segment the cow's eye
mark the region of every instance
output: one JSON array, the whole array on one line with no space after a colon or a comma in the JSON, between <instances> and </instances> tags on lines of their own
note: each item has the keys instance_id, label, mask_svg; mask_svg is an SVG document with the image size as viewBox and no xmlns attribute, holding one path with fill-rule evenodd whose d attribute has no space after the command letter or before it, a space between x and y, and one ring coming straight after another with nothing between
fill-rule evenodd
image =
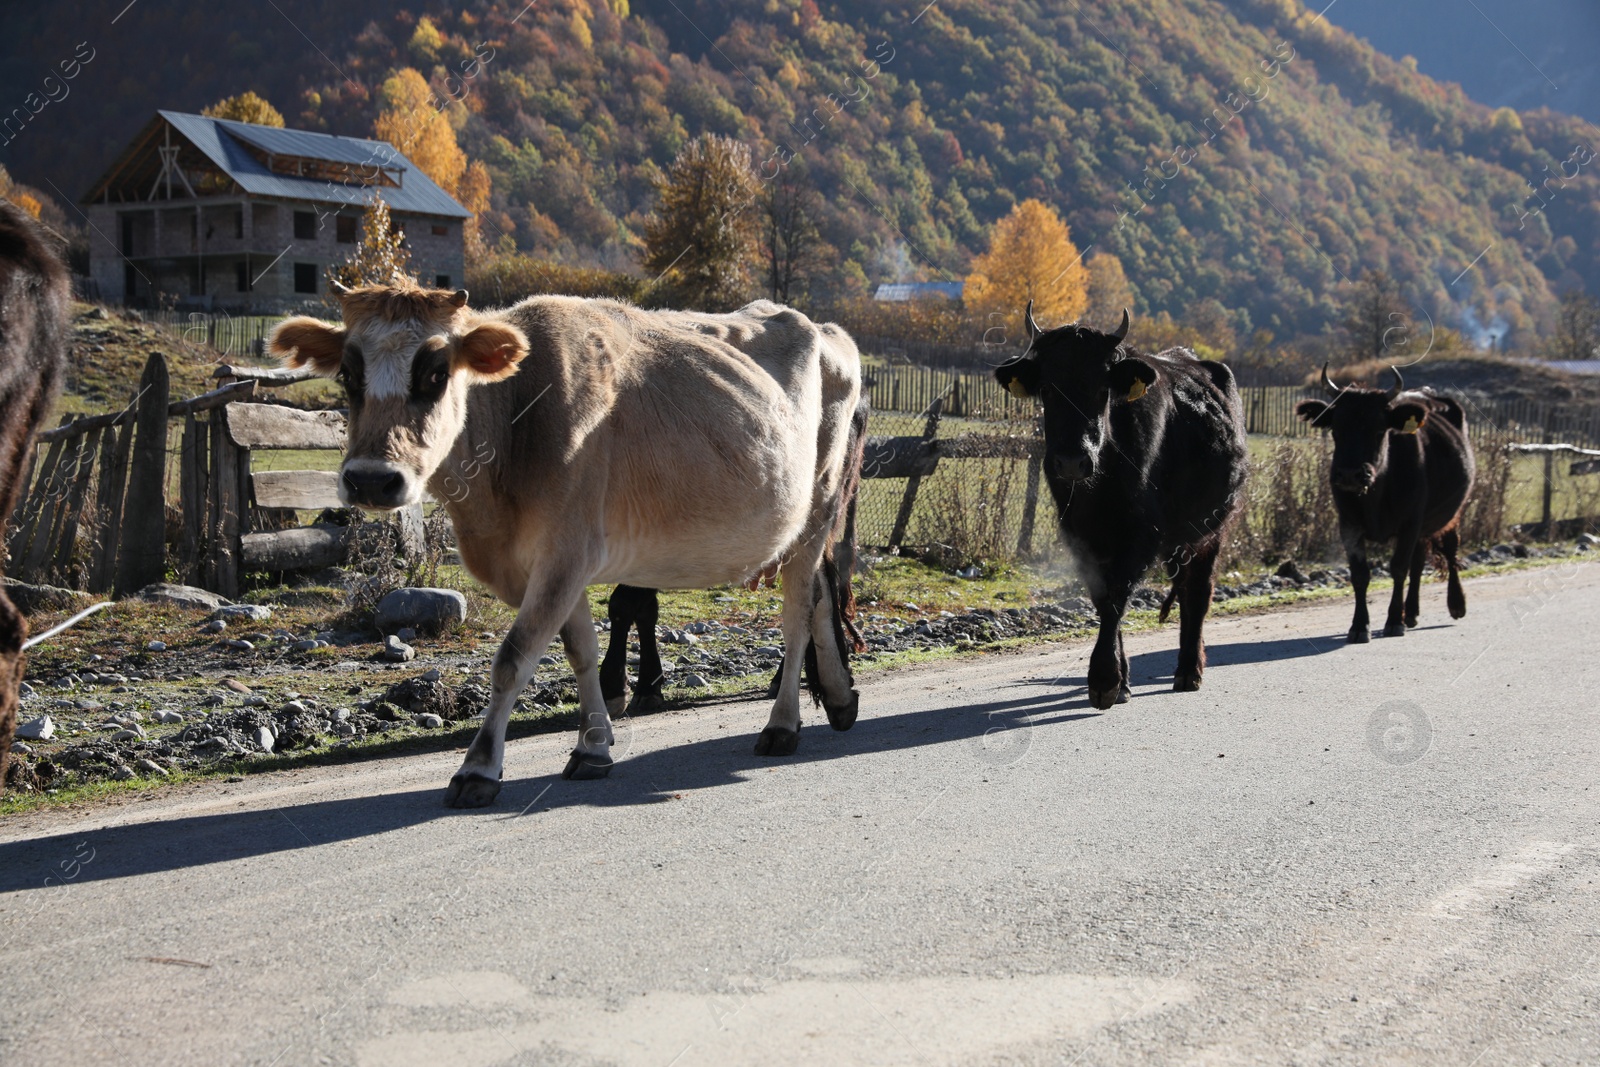
<instances>
[{"instance_id":1,"label":"cow's eye","mask_svg":"<svg viewBox=\"0 0 1600 1067\"><path fill-rule=\"evenodd\" d=\"M441 367L433 371L427 380L430 386L436 388L442 388L449 378L449 371L445 368Z\"/></svg>"}]
</instances>

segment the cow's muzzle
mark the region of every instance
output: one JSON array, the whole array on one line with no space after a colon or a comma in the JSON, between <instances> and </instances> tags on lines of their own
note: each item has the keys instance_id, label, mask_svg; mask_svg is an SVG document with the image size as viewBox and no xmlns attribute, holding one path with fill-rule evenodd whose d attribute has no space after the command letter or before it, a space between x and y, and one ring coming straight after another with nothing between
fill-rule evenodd
<instances>
[{"instance_id":1,"label":"cow's muzzle","mask_svg":"<svg viewBox=\"0 0 1600 1067\"><path fill-rule=\"evenodd\" d=\"M1056 453L1051 458L1051 465L1054 472L1060 480L1070 483L1085 481L1094 475L1094 463L1086 454Z\"/></svg>"},{"instance_id":2,"label":"cow's muzzle","mask_svg":"<svg viewBox=\"0 0 1600 1067\"><path fill-rule=\"evenodd\" d=\"M1360 467L1336 469L1331 472L1330 481L1334 488L1363 495L1370 490L1375 480L1375 472L1368 464Z\"/></svg>"},{"instance_id":3,"label":"cow's muzzle","mask_svg":"<svg viewBox=\"0 0 1600 1067\"><path fill-rule=\"evenodd\" d=\"M392 510L409 504L413 495L413 477L403 469L383 461L365 460L354 460L346 463L342 469L339 487L340 496L349 505L378 510Z\"/></svg>"}]
</instances>

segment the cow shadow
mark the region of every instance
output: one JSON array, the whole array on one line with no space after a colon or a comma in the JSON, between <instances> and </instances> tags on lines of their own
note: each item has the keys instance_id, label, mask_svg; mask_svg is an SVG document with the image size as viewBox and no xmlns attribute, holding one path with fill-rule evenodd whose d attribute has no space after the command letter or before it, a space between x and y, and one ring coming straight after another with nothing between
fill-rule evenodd
<instances>
[{"instance_id":1,"label":"cow shadow","mask_svg":"<svg viewBox=\"0 0 1600 1067\"><path fill-rule=\"evenodd\" d=\"M1097 718L1080 690L1026 693L1021 685L1004 689L1001 698L860 719L848 733L831 731L820 713L807 710L798 753L780 760L753 756L752 747L765 715L752 715L751 728L661 749L648 748L648 734L631 738L625 721L620 723L616 767L604 781L569 782L554 773L525 775L563 762L546 751L533 756L511 749L507 780L493 807L459 812L443 807L445 779L429 788L233 812L215 812L0 843L0 893L190 869L384 835L444 819L470 819L508 828L555 809L632 807L670 802L690 791L739 786L764 771L960 742L973 772L1011 762L1032 743L1036 731Z\"/></svg>"},{"instance_id":2,"label":"cow shadow","mask_svg":"<svg viewBox=\"0 0 1600 1067\"><path fill-rule=\"evenodd\" d=\"M1212 669L1284 661L1329 654L1347 646L1345 635L1300 637L1260 641L1248 641L1206 645L1207 669ZM1134 683L1171 681L1177 665L1177 647L1166 650L1140 653L1129 657L1129 667Z\"/></svg>"}]
</instances>

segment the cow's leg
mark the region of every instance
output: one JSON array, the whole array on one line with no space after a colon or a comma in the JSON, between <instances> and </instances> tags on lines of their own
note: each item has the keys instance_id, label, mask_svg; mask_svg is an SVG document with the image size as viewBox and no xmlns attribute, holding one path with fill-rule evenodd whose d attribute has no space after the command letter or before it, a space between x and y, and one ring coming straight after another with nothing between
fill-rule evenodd
<instances>
[{"instance_id":1,"label":"cow's leg","mask_svg":"<svg viewBox=\"0 0 1600 1067\"><path fill-rule=\"evenodd\" d=\"M1354 614L1347 641L1352 644L1367 643L1370 639L1370 623L1367 599L1367 593L1370 580L1370 573L1363 536L1360 530L1346 527L1340 531L1346 549L1355 601Z\"/></svg>"},{"instance_id":2,"label":"cow's leg","mask_svg":"<svg viewBox=\"0 0 1600 1067\"><path fill-rule=\"evenodd\" d=\"M18 714L19 692L24 662L22 647L28 632L27 622L4 592L0 590L0 791L3 791L11 744Z\"/></svg>"},{"instance_id":3,"label":"cow's leg","mask_svg":"<svg viewBox=\"0 0 1600 1067\"><path fill-rule=\"evenodd\" d=\"M1404 609L1404 625L1409 628L1415 628L1418 624L1420 613L1420 591L1423 567L1430 544L1428 539L1418 538L1409 568L1409 580Z\"/></svg>"},{"instance_id":4,"label":"cow's leg","mask_svg":"<svg viewBox=\"0 0 1600 1067\"><path fill-rule=\"evenodd\" d=\"M661 709L665 704L661 690L664 677L658 643L657 628L659 613L659 599L655 589L640 589L639 608L635 620L638 630L640 646L640 660L637 685L629 707L631 713Z\"/></svg>"},{"instance_id":5,"label":"cow's leg","mask_svg":"<svg viewBox=\"0 0 1600 1067\"><path fill-rule=\"evenodd\" d=\"M1406 627L1404 616L1405 582L1420 544L1416 526L1409 526L1400 530L1390 565L1390 571L1394 582L1384 632L1385 637L1406 636Z\"/></svg>"},{"instance_id":6,"label":"cow's leg","mask_svg":"<svg viewBox=\"0 0 1600 1067\"><path fill-rule=\"evenodd\" d=\"M825 711L833 729L840 731L849 730L856 720L859 708L859 694L853 689L853 679L848 660L849 651L843 628L843 608L831 565L814 574L811 622L811 641L807 647L806 664L814 685L820 688Z\"/></svg>"},{"instance_id":7,"label":"cow's leg","mask_svg":"<svg viewBox=\"0 0 1600 1067\"><path fill-rule=\"evenodd\" d=\"M555 575L548 580L534 579L529 585L517 617L497 652L491 674L493 691L484 720L447 792L446 803L453 807L481 807L491 803L501 788L506 731L514 701L534 674L538 658L559 630L580 609L587 618L587 603L583 601L584 577L579 568L570 565L551 568ZM591 657L588 678L593 694L586 697L585 678L579 677L580 700L597 705L602 728L596 737L580 728L579 750L609 763L605 709ZM580 724L587 729L592 711L585 706Z\"/></svg>"},{"instance_id":8,"label":"cow's leg","mask_svg":"<svg viewBox=\"0 0 1600 1067\"><path fill-rule=\"evenodd\" d=\"M813 611L814 579L821 561L823 542L819 539L814 543L803 543L797 546L794 553L780 568L783 595L782 624L785 653L781 668L781 678L768 723L758 737L754 749L756 755L783 756L792 754L797 749L800 721L799 696L802 668L803 652L813 638L811 619Z\"/></svg>"},{"instance_id":9,"label":"cow's leg","mask_svg":"<svg viewBox=\"0 0 1600 1067\"><path fill-rule=\"evenodd\" d=\"M1458 570L1457 554L1460 539L1458 531L1453 528L1437 536L1438 548L1446 563L1448 574L1447 604L1450 616L1454 619L1461 619L1467 614L1466 601Z\"/></svg>"},{"instance_id":10,"label":"cow's leg","mask_svg":"<svg viewBox=\"0 0 1600 1067\"><path fill-rule=\"evenodd\" d=\"M1122 646L1120 626L1126 603L1126 592L1104 594L1093 599L1100 621L1099 635L1091 656L1087 681L1090 702L1093 707L1104 710L1129 699L1126 660Z\"/></svg>"},{"instance_id":11,"label":"cow's leg","mask_svg":"<svg viewBox=\"0 0 1600 1067\"><path fill-rule=\"evenodd\" d=\"M580 594L577 603L560 631L568 660L578 685L580 727L578 743L563 773L564 778L581 780L606 777L612 766L610 750L614 740L610 715L599 684L596 666L599 658L598 643L586 598Z\"/></svg>"},{"instance_id":12,"label":"cow's leg","mask_svg":"<svg viewBox=\"0 0 1600 1067\"><path fill-rule=\"evenodd\" d=\"M1185 567L1179 603L1180 621L1180 645L1177 669L1174 676L1174 691L1193 691L1200 688L1206 660L1203 638L1203 624L1210 607L1214 588L1214 571L1221 544L1197 547Z\"/></svg>"},{"instance_id":13,"label":"cow's leg","mask_svg":"<svg viewBox=\"0 0 1600 1067\"><path fill-rule=\"evenodd\" d=\"M634 621L633 587L619 585L614 589L609 601L607 611L610 627L608 648L599 670L599 679L602 695L611 716L620 716L624 711L626 692L626 659L629 633Z\"/></svg>"}]
</instances>

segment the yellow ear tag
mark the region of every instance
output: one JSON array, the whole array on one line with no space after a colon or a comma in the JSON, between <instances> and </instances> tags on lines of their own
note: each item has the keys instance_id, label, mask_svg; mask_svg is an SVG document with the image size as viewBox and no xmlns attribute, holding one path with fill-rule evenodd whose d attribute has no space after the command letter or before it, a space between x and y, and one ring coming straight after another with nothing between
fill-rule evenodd
<instances>
[{"instance_id":1,"label":"yellow ear tag","mask_svg":"<svg viewBox=\"0 0 1600 1067\"><path fill-rule=\"evenodd\" d=\"M1008 391L1017 398L1026 399L1031 395L1019 377L1013 377L1008 384Z\"/></svg>"},{"instance_id":2,"label":"yellow ear tag","mask_svg":"<svg viewBox=\"0 0 1600 1067\"><path fill-rule=\"evenodd\" d=\"M1147 387L1143 380L1136 378L1131 386L1126 399L1131 402L1136 400L1145 395L1147 391Z\"/></svg>"},{"instance_id":3,"label":"yellow ear tag","mask_svg":"<svg viewBox=\"0 0 1600 1067\"><path fill-rule=\"evenodd\" d=\"M1418 432L1420 424L1415 417L1408 417L1408 418L1401 431L1407 434L1414 434Z\"/></svg>"}]
</instances>

